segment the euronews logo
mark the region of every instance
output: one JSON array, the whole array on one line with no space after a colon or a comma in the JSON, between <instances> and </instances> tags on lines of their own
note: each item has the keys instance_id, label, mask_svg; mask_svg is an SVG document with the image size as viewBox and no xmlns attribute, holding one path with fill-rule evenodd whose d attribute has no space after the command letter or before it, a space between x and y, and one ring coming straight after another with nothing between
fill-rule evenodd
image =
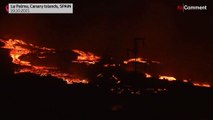
<instances>
[{"instance_id":1,"label":"euronews logo","mask_svg":"<svg viewBox=\"0 0 213 120\"><path fill-rule=\"evenodd\" d=\"M177 10L180 11L184 12L185 11L196 11L196 10L200 11L207 10L207 5L189 5L183 4L181 5L177 5Z\"/></svg>"}]
</instances>

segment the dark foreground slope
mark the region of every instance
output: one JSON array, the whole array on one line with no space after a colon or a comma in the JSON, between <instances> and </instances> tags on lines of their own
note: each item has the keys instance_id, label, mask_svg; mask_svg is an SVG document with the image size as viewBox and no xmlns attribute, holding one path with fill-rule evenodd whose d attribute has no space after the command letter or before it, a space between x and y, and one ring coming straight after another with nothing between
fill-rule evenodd
<instances>
[{"instance_id":1,"label":"dark foreground slope","mask_svg":"<svg viewBox=\"0 0 213 120\"><path fill-rule=\"evenodd\" d=\"M68 85L62 80L50 76L42 77L32 74L26 73L15 75L13 73L16 68L11 62L12 59L8 56L9 51L4 49L0 49L0 120L58 120L87 119L134 119L140 119L151 120L149 119L162 120L167 119L172 120L176 119L191 120L212 120L213 103L212 96L212 88L200 88L187 85L183 85L178 83L172 84L165 82L159 82L159 80L153 79L151 83L147 81L142 77L134 73L128 75L124 72L120 72L120 77L124 80L121 85L113 84L109 78L104 77L99 81L94 80L97 78L91 77L91 81L96 81L86 85L84 84L76 84ZM166 87L167 90L162 92L157 91L159 86L161 89ZM141 94L132 94L132 92L137 93ZM111 73L108 73L111 77ZM112 72L114 75L115 71Z\"/></svg>"},{"instance_id":2,"label":"dark foreground slope","mask_svg":"<svg viewBox=\"0 0 213 120\"><path fill-rule=\"evenodd\" d=\"M79 84L68 85L63 81L50 76L42 77L26 73L24 74L6 76L2 75L1 77L0 92L1 119L33 119L37 120L44 119L52 120L75 119L123 119L127 118L132 119L155 119L159 120L164 119L174 119L211 120L213 108L212 105L212 89L202 88L194 88L174 89L170 91L159 93L141 93L140 95L126 94L120 94L112 92L107 88L112 86L106 86L98 87L94 84L83 85Z\"/></svg>"}]
</instances>

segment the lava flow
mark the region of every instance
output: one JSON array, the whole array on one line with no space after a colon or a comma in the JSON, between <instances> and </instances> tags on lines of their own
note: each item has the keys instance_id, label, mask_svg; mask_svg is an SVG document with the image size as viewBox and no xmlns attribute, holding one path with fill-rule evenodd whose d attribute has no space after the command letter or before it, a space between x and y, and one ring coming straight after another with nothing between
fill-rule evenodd
<instances>
[{"instance_id":1,"label":"lava flow","mask_svg":"<svg viewBox=\"0 0 213 120\"><path fill-rule=\"evenodd\" d=\"M131 58L122 62L125 64L128 64L134 62L144 64L160 64L160 62L158 61L149 61L144 59L140 57L135 57L137 58ZM175 77L171 76L159 75L158 79L161 80L166 80L170 82L172 81L176 81L177 79ZM211 87L211 85L206 83L201 83L193 82L191 81L193 86L202 87ZM144 73L146 78L152 78L152 75L147 73ZM182 82L186 83L190 82L187 80L182 80Z\"/></svg>"},{"instance_id":2,"label":"lava flow","mask_svg":"<svg viewBox=\"0 0 213 120\"><path fill-rule=\"evenodd\" d=\"M127 64L133 62L141 63L148 64L160 64L160 62L158 61L149 61L143 58L139 57L135 58L131 58L122 62L125 64Z\"/></svg>"},{"instance_id":3,"label":"lava flow","mask_svg":"<svg viewBox=\"0 0 213 120\"><path fill-rule=\"evenodd\" d=\"M193 84L194 86L203 87L211 87L211 85L206 83L200 83L194 82Z\"/></svg>"},{"instance_id":4,"label":"lava flow","mask_svg":"<svg viewBox=\"0 0 213 120\"><path fill-rule=\"evenodd\" d=\"M162 80L175 81L176 81L176 78L171 76L159 76L159 79Z\"/></svg>"},{"instance_id":5,"label":"lava flow","mask_svg":"<svg viewBox=\"0 0 213 120\"><path fill-rule=\"evenodd\" d=\"M15 70L15 74L22 73L31 73L36 74L41 76L45 76L50 75L57 78L61 79L67 82L67 84L78 83L88 83L88 79L81 79L73 74L61 72L59 68L58 67L43 65L35 65L29 60L23 60L23 58L31 54L36 54L37 59L46 59L48 54L52 55L57 52L56 51L55 49L37 46L32 44L27 43L21 40L14 39L4 40L0 39L0 42L2 42L5 44L2 48L8 49L10 50L10 54L13 63L19 66L19 69ZM80 50L74 49L71 51L75 53L78 55L76 59L77 60L72 60L72 63L83 63L87 65L91 65L96 63L100 61L101 57L97 56L94 54L90 52L85 52ZM132 62L136 62L144 64L149 64L153 63L156 64L160 64L160 62L156 61L149 61L144 59L140 57L136 58L132 58L122 62L125 64L127 64ZM159 80L176 81L176 78L171 76L163 76L159 75ZM207 84L192 82L193 86L204 87L211 87L211 85ZM115 64L104 64L103 67L113 67L118 66ZM152 78L152 74L145 73L146 78ZM187 80L182 80L184 82L190 82ZM113 76L111 76L115 79L117 79L117 77ZM117 65L120 66L120 64Z\"/></svg>"},{"instance_id":6,"label":"lava flow","mask_svg":"<svg viewBox=\"0 0 213 120\"><path fill-rule=\"evenodd\" d=\"M76 63L83 63L90 64L94 64L99 61L100 57L93 54L94 53L89 52L85 52L80 50L74 49L75 50L71 50L79 55L77 58L78 59L71 62Z\"/></svg>"},{"instance_id":7,"label":"lava flow","mask_svg":"<svg viewBox=\"0 0 213 120\"><path fill-rule=\"evenodd\" d=\"M2 48L8 49L10 50L10 54L13 63L20 66L18 70L15 71L15 74L22 73L27 73L25 72L36 74L41 76L45 76L50 75L57 78L62 79L68 83L66 84L79 83L88 83L88 81L84 79L81 79L74 77L75 76L68 73L66 73L60 72L58 68L57 67L41 66L37 66L30 63L32 62L22 60L21 57L28 55L32 53L36 53L38 54L37 58L41 59L45 59L46 58L45 53L49 53L53 54L57 51L56 50L51 48L41 47L31 44L24 42L25 41L14 39L16 40L10 39L8 40L0 40L2 42L5 44Z\"/></svg>"},{"instance_id":8,"label":"lava flow","mask_svg":"<svg viewBox=\"0 0 213 120\"><path fill-rule=\"evenodd\" d=\"M129 63L132 62L144 63L147 63L147 61L142 58L138 57L140 58L132 58L127 60L122 63L127 64Z\"/></svg>"}]
</instances>

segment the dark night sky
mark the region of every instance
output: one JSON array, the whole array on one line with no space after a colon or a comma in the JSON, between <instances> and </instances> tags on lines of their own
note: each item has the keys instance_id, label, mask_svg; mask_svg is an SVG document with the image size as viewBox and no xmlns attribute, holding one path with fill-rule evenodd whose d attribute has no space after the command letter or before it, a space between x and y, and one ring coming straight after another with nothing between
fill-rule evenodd
<instances>
[{"instance_id":1,"label":"dark night sky","mask_svg":"<svg viewBox=\"0 0 213 120\"><path fill-rule=\"evenodd\" d=\"M60 49L70 49L74 48L91 51L100 55L107 53L109 53L113 56L126 57L126 49L133 47L133 39L137 37L141 37L145 38L145 42L143 54L145 58L162 61L162 73L166 75L173 75L182 78L191 78L198 81L207 81L213 83L213 77L212 73L213 69L212 43L213 37L213 27L212 10L212 4L211 0L160 0L89 0L74 0L76 1L60 0L63 2L74 2L74 14L70 15L9 15L3 11L4 5L1 5L0 18L0 37L22 39L25 41L44 46ZM187 11L183 13L176 10L177 5L181 5L183 3L193 5L208 5L208 11ZM18 0L12 2L23 1L28 1L26 0ZM54 2L50 0L46 2Z\"/></svg>"}]
</instances>

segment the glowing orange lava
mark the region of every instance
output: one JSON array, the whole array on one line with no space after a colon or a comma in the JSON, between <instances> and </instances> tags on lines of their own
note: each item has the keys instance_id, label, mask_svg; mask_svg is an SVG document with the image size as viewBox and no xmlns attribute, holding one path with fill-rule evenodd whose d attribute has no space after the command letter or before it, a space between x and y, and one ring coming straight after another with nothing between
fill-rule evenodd
<instances>
[{"instance_id":1,"label":"glowing orange lava","mask_svg":"<svg viewBox=\"0 0 213 120\"><path fill-rule=\"evenodd\" d=\"M20 46L21 45L28 45L24 42L19 40L15 40L9 39L10 40L6 41L1 40L1 42L5 43L5 46L1 47L4 48L12 50L10 52L10 56L12 57L12 61L15 65L16 64L27 66L31 66L30 63L31 62L25 61L20 60L20 58L21 56L29 54L31 51Z\"/></svg>"},{"instance_id":2,"label":"glowing orange lava","mask_svg":"<svg viewBox=\"0 0 213 120\"><path fill-rule=\"evenodd\" d=\"M133 62L143 63L148 64L153 64L151 63L156 64L160 64L160 62L158 61L148 61L140 57L136 58L131 58L122 62L125 64L127 64Z\"/></svg>"},{"instance_id":3,"label":"glowing orange lava","mask_svg":"<svg viewBox=\"0 0 213 120\"><path fill-rule=\"evenodd\" d=\"M146 77L147 78L151 78L152 76L150 74L146 73L144 73Z\"/></svg>"},{"instance_id":4,"label":"glowing orange lava","mask_svg":"<svg viewBox=\"0 0 213 120\"><path fill-rule=\"evenodd\" d=\"M22 73L27 73L25 72L36 74L41 76L45 76L50 75L54 77L62 79L68 83L66 84L79 83L88 83L88 81L84 79L80 79L75 77L74 76L67 73L60 72L57 67L40 66L32 65L30 61L24 61L20 58L23 56L28 55L31 53L38 52L39 56L36 56L40 59L44 59L47 57L43 54L48 53L55 53L55 49L43 47L38 46L31 44L29 44L21 40L17 40L10 39L8 40L0 40L2 42L5 44L2 48L10 49L10 54L13 63L18 65L20 66L19 70L15 71L15 74ZM80 57L79 59L84 59ZM92 57L89 58L92 60ZM96 58L95 56L94 58Z\"/></svg>"},{"instance_id":5,"label":"glowing orange lava","mask_svg":"<svg viewBox=\"0 0 213 120\"><path fill-rule=\"evenodd\" d=\"M185 79L184 78L183 82L188 83L189 81Z\"/></svg>"},{"instance_id":6,"label":"glowing orange lava","mask_svg":"<svg viewBox=\"0 0 213 120\"><path fill-rule=\"evenodd\" d=\"M211 85L206 83L200 83L194 82L193 84L194 86L203 87L211 87Z\"/></svg>"},{"instance_id":7,"label":"glowing orange lava","mask_svg":"<svg viewBox=\"0 0 213 120\"><path fill-rule=\"evenodd\" d=\"M160 74L159 79L162 80L175 81L176 81L176 78L171 76L161 76Z\"/></svg>"},{"instance_id":8,"label":"glowing orange lava","mask_svg":"<svg viewBox=\"0 0 213 120\"><path fill-rule=\"evenodd\" d=\"M123 62L125 64L129 64L127 63L134 62L143 63L147 63L147 61L146 60L142 60L144 59L139 57L137 58L132 58Z\"/></svg>"},{"instance_id":9,"label":"glowing orange lava","mask_svg":"<svg viewBox=\"0 0 213 120\"><path fill-rule=\"evenodd\" d=\"M75 50L71 50L74 52L80 55L76 58L78 59L71 62L78 63L83 63L90 64L94 64L99 61L100 57L93 54L94 53L89 52L85 52L80 50L74 49Z\"/></svg>"}]
</instances>

